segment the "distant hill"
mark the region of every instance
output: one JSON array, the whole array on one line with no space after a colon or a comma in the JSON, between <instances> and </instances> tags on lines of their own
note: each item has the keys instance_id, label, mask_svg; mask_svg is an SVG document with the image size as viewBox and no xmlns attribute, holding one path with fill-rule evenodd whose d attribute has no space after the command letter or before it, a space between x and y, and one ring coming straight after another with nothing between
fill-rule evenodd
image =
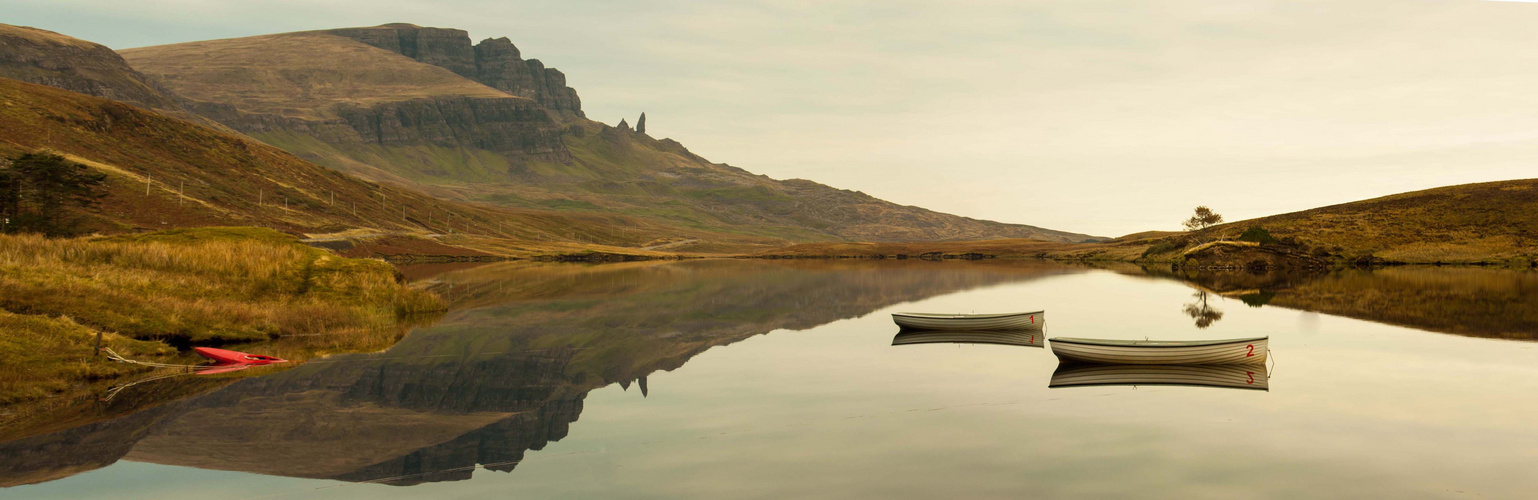
<instances>
[{"instance_id":1,"label":"distant hill","mask_svg":"<svg viewBox=\"0 0 1538 500\"><path fill-rule=\"evenodd\" d=\"M107 47L49 31L28 27L0 24L0 76L64 89L85 94L132 103L143 107L159 109L180 109L179 105L174 97L148 80L145 76L132 69L119 54Z\"/></svg>"},{"instance_id":2,"label":"distant hill","mask_svg":"<svg viewBox=\"0 0 1538 500\"><path fill-rule=\"evenodd\" d=\"M1389 261L1416 262L1466 262L1507 258L1533 259L1538 253L1538 179L1525 179L1441 187L1225 224L1217 229L1218 234L1234 239L1248 227L1261 226L1278 238L1292 236L1313 247L1326 248L1333 253L1347 255L1370 254Z\"/></svg>"},{"instance_id":3,"label":"distant hill","mask_svg":"<svg viewBox=\"0 0 1538 500\"><path fill-rule=\"evenodd\" d=\"M842 190L803 180L776 180L697 157L676 141L654 138L625 126L613 127L583 118L580 101L561 73L521 54L505 37L474 43L460 30L392 24L376 27L304 32L129 49L121 52L133 67L159 80L190 102L187 107L234 129L328 167L378 181L417 188L440 197L576 213L629 215L687 229L798 241L923 241L1025 238L1077 243L1095 237L1025 225L976 220L892 203L854 191Z\"/></svg>"}]
</instances>

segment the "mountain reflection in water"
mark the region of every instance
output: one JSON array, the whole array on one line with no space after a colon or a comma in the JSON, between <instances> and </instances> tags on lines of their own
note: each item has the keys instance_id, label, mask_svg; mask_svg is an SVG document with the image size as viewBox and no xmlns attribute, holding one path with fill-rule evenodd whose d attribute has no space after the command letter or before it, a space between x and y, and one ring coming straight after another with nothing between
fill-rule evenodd
<instances>
[{"instance_id":1,"label":"mountain reflection in water","mask_svg":"<svg viewBox=\"0 0 1538 500\"><path fill-rule=\"evenodd\" d=\"M980 287L1084 271L1046 263L840 264L836 263L703 261L679 263L638 263L599 266L506 264L454 270L436 277L432 287L450 300L456 311L434 326L419 329L385 352L334 356L268 376L244 379L204 395L158 405L106 421L0 444L0 486L56 479L110 464L118 459L285 476L403 484L468 479L477 465L496 471L511 471L528 451L567 436L569 425L580 417L587 392L610 384L638 382L644 397L647 373L677 368L702 351L780 329L799 330L865 314L890 305Z\"/></svg>"}]
</instances>

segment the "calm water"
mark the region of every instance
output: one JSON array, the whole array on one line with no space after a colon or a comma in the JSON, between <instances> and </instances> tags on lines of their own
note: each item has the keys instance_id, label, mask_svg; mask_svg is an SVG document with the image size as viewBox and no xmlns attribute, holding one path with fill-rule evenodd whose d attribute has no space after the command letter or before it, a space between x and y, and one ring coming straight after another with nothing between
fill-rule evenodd
<instances>
[{"instance_id":1,"label":"calm water","mask_svg":"<svg viewBox=\"0 0 1538 500\"><path fill-rule=\"evenodd\" d=\"M132 387L116 398L146 400L145 409L83 427L0 444L0 484L34 483L0 490L2 498L578 498L888 498L1074 496L1105 498L1517 498L1538 496L1538 351L1533 344L1538 282L1533 273L1468 269L1395 269L1302 279L1245 275L1157 276L1135 268L1101 270L1036 263L783 263L709 261L588 267L503 265L452 271L432 279L459 309L434 326L417 330L386 352L338 356L151 406L155 388ZM1182 339L1270 336L1275 364L1256 380L1269 390L1137 385L1049 388L1058 361L1042 347L960 344L892 345L897 329L887 314L898 311L985 312L1046 309L1049 336Z\"/></svg>"}]
</instances>

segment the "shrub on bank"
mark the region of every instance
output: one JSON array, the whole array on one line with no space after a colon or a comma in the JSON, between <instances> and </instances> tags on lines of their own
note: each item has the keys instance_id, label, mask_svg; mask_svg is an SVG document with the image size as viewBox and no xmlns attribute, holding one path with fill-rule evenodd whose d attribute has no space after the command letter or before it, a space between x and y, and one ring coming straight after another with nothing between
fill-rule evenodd
<instances>
[{"instance_id":1,"label":"shrub on bank","mask_svg":"<svg viewBox=\"0 0 1538 500\"><path fill-rule=\"evenodd\" d=\"M1245 230L1238 238L1239 241L1245 241L1263 244L1279 244L1282 242L1271 235L1269 231L1259 226L1254 226Z\"/></svg>"}]
</instances>

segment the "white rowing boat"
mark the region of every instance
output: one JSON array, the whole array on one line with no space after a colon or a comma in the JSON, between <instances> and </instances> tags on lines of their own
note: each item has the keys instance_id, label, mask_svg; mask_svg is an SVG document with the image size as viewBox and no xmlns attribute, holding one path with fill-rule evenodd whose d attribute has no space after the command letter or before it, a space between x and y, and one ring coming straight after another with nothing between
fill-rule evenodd
<instances>
[{"instance_id":1,"label":"white rowing boat","mask_svg":"<svg viewBox=\"0 0 1538 500\"><path fill-rule=\"evenodd\" d=\"M1179 364L1190 365L1213 364L1263 364L1267 357L1267 347L1268 337L1238 339L1193 341L1114 340L1075 338L1050 338L1052 352L1063 362L1099 363L1104 364Z\"/></svg>"},{"instance_id":2,"label":"white rowing boat","mask_svg":"<svg viewBox=\"0 0 1538 500\"><path fill-rule=\"evenodd\" d=\"M1051 388L1122 385L1165 385L1268 390L1268 375L1262 366L1250 365L1117 365L1095 364L1061 364L1055 371L1049 384Z\"/></svg>"},{"instance_id":3,"label":"white rowing boat","mask_svg":"<svg viewBox=\"0 0 1538 500\"><path fill-rule=\"evenodd\" d=\"M896 313L892 315L895 323L906 330L967 331L992 330L1040 330L1044 325L1044 311L991 314L942 314L920 313Z\"/></svg>"},{"instance_id":4,"label":"white rowing boat","mask_svg":"<svg viewBox=\"0 0 1538 500\"><path fill-rule=\"evenodd\" d=\"M893 338L892 345L905 345L947 343L984 344L1004 345L1045 348L1045 339L1041 332L1030 330L1017 330L1015 331L906 331L898 334Z\"/></svg>"}]
</instances>

